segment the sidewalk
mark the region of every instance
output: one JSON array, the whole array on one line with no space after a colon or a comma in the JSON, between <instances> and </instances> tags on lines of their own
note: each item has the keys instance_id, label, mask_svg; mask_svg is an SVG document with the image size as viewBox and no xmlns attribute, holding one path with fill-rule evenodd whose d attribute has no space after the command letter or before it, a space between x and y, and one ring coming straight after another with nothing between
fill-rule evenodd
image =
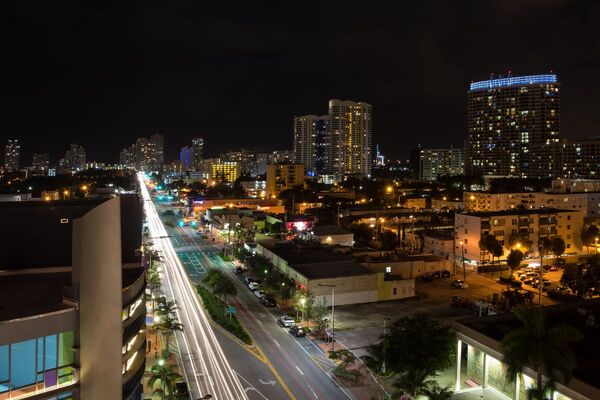
<instances>
[{"instance_id":1,"label":"sidewalk","mask_svg":"<svg viewBox=\"0 0 600 400\"><path fill-rule=\"evenodd\" d=\"M148 379L152 376L151 368L158 363L164 349L164 344L160 334L156 333L152 330L152 327L154 316L152 308L152 301L146 301L146 338L147 342L146 353L146 363L145 372L142 380L143 388L143 393L144 399L160 400L160 396L153 394L154 389L148 386ZM165 362L173 367L173 371L184 377L184 375L178 362L178 346L175 337L173 337L169 344L171 351L169 358ZM155 388L160 387L157 384Z\"/></svg>"}]
</instances>

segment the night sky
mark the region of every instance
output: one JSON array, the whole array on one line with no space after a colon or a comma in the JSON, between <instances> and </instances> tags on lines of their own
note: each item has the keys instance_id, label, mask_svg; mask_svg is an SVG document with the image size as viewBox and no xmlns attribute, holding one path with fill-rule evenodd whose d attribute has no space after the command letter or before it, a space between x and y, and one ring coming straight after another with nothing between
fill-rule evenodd
<instances>
[{"instance_id":1,"label":"night sky","mask_svg":"<svg viewBox=\"0 0 600 400\"><path fill-rule=\"evenodd\" d=\"M470 81L488 79L491 73L521 75L555 71L562 84L562 132L567 138L600 134L600 1L553 0L451 1L390 1L252 2L212 1L140 2L74 1L4 1L0 7L1 62L1 100L0 137L22 140L22 164L29 165L32 152L50 151L53 163L73 141L86 146L89 160L117 162L119 150L139 137L158 132L166 135L167 159L175 158L179 148L196 136L204 137L207 155L245 146L262 146L268 149L291 148L293 115L326 114L328 98L336 98L370 102L374 107L374 143L379 143L386 156L403 157L420 142L424 146L462 146L465 135L466 91Z\"/></svg>"}]
</instances>

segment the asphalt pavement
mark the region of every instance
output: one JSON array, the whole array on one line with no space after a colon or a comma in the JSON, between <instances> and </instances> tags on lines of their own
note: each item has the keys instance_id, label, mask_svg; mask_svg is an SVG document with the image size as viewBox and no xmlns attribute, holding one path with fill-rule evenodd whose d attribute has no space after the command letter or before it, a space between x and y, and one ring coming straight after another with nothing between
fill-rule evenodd
<instances>
[{"instance_id":1,"label":"asphalt pavement","mask_svg":"<svg viewBox=\"0 0 600 400\"><path fill-rule=\"evenodd\" d=\"M170 221L173 227L165 226L172 244L191 282L199 283L206 271L212 268L219 268L229 275L236 284L238 291L238 295L227 302L236 307L236 316L253 339L255 346L248 347L217 326L213 326L218 341L230 365L250 399L331 399L333 400L354 398L336 383L332 377L331 372L333 365L326 355L308 338L294 338L287 329L277 325L278 309L266 309L232 271L233 265L225 262L217 255L222 249L218 244L202 238L193 228L177 226L178 215L162 215L164 210L174 208L158 203L156 208L164 221Z\"/></svg>"}]
</instances>

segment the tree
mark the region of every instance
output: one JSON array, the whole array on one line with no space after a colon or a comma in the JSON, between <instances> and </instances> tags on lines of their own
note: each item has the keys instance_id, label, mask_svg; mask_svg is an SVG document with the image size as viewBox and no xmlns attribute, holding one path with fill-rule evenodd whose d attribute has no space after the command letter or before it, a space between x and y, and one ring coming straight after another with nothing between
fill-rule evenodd
<instances>
[{"instance_id":1,"label":"tree","mask_svg":"<svg viewBox=\"0 0 600 400\"><path fill-rule=\"evenodd\" d=\"M165 339L165 349L168 355L170 353L170 339L173 334L177 331L183 331L183 324L179 323L177 319L173 317L166 315L168 316L163 316L158 324L156 324L158 329L164 335Z\"/></svg>"},{"instance_id":2,"label":"tree","mask_svg":"<svg viewBox=\"0 0 600 400\"><path fill-rule=\"evenodd\" d=\"M329 314L329 308L325 304L324 300L320 299L315 302L313 310L313 317L314 321L317 326L317 330L321 336L323 335L326 328L328 328L329 322L328 316Z\"/></svg>"},{"instance_id":3,"label":"tree","mask_svg":"<svg viewBox=\"0 0 600 400\"><path fill-rule=\"evenodd\" d=\"M535 387L528 390L529 397L536 400L544 400L547 391L552 391L558 378L562 378L565 384L569 381L575 365L575 360L572 348L573 343L579 340L582 336L580 332L574 328L564 324L551 326L547 323L546 316L543 310L539 308L529 308L521 306L513 310L514 316L521 322L522 326L507 333L501 341L503 352L509 378L514 381L524 368L528 367L536 371ZM544 384L544 375L548 380Z\"/></svg>"},{"instance_id":4,"label":"tree","mask_svg":"<svg viewBox=\"0 0 600 400\"><path fill-rule=\"evenodd\" d=\"M557 236L552 239L551 243L552 251L556 258L555 261L555 266L558 262L558 259L563 255L566 249L565 240L560 237Z\"/></svg>"},{"instance_id":5,"label":"tree","mask_svg":"<svg viewBox=\"0 0 600 400\"><path fill-rule=\"evenodd\" d=\"M492 256L492 268L493 266L494 256L497 260L498 259L503 255L504 251L503 247L498 240L494 238L494 241L491 248L490 252Z\"/></svg>"},{"instance_id":6,"label":"tree","mask_svg":"<svg viewBox=\"0 0 600 400\"><path fill-rule=\"evenodd\" d=\"M436 381L427 381L424 387L421 389L420 394L426 396L430 400L451 400L454 394L450 387L440 387Z\"/></svg>"},{"instance_id":7,"label":"tree","mask_svg":"<svg viewBox=\"0 0 600 400\"><path fill-rule=\"evenodd\" d=\"M397 246L398 242L396 234L391 231L386 231L382 233L380 237L381 247L384 250L392 250Z\"/></svg>"},{"instance_id":8,"label":"tree","mask_svg":"<svg viewBox=\"0 0 600 400\"><path fill-rule=\"evenodd\" d=\"M373 237L373 231L367 224L361 223L353 223L350 227L351 232L354 234L354 240L357 246L368 246Z\"/></svg>"},{"instance_id":9,"label":"tree","mask_svg":"<svg viewBox=\"0 0 600 400\"><path fill-rule=\"evenodd\" d=\"M368 366L376 366L375 371L381 371L384 359L386 364L386 371L396 375L394 386L414 398L426 385L425 381L429 377L436 376L438 372L452 365L455 353L456 339L450 327L444 326L433 320L423 315L418 315L414 317L404 317L391 324L390 332L381 338L380 342L368 348L368 356L364 358Z\"/></svg>"},{"instance_id":10,"label":"tree","mask_svg":"<svg viewBox=\"0 0 600 400\"><path fill-rule=\"evenodd\" d=\"M523 253L528 253L528 251L531 247L533 243L531 239L529 238L527 233L511 233L506 244L508 244L509 248L519 245L520 248L525 249Z\"/></svg>"},{"instance_id":11,"label":"tree","mask_svg":"<svg viewBox=\"0 0 600 400\"><path fill-rule=\"evenodd\" d=\"M340 361L338 366L341 370L346 371L347 367L351 365L355 362L357 358L354 353L347 349L343 349L336 351L329 351L329 358L336 361Z\"/></svg>"},{"instance_id":12,"label":"tree","mask_svg":"<svg viewBox=\"0 0 600 400\"><path fill-rule=\"evenodd\" d=\"M223 276L221 272L215 269L210 269L207 273L203 279L204 284L205 282L212 290L214 294L215 288L223 278Z\"/></svg>"},{"instance_id":13,"label":"tree","mask_svg":"<svg viewBox=\"0 0 600 400\"><path fill-rule=\"evenodd\" d=\"M596 225L592 224L589 225L583 229L581 236L582 243L587 247L588 255L589 253L589 246L594 245L595 247L596 243L596 238L598 238L600 234L600 230Z\"/></svg>"},{"instance_id":14,"label":"tree","mask_svg":"<svg viewBox=\"0 0 600 400\"><path fill-rule=\"evenodd\" d=\"M151 374L149 378L147 383L149 388L153 389L156 384L159 383L161 388L154 391L161 395L161 397L169 395L174 394L175 390L175 386L178 381L182 380L182 376L173 371L172 366L168 364L155 364L151 369Z\"/></svg>"},{"instance_id":15,"label":"tree","mask_svg":"<svg viewBox=\"0 0 600 400\"><path fill-rule=\"evenodd\" d=\"M229 278L223 276L216 284L214 288L214 292L219 296L223 296L223 301L225 304L227 300L227 296L233 296L237 295L237 289L235 285Z\"/></svg>"},{"instance_id":16,"label":"tree","mask_svg":"<svg viewBox=\"0 0 600 400\"><path fill-rule=\"evenodd\" d=\"M516 249L510 251L509 255L507 257L507 264L509 268L510 273L510 277L512 278L514 270L519 269L521 263L524 257L524 255L520 250Z\"/></svg>"},{"instance_id":17,"label":"tree","mask_svg":"<svg viewBox=\"0 0 600 400\"><path fill-rule=\"evenodd\" d=\"M160 316L166 316L170 317L175 318L176 312L179 308L175 300L167 301L165 297L162 296L157 299L157 306L156 313Z\"/></svg>"}]
</instances>

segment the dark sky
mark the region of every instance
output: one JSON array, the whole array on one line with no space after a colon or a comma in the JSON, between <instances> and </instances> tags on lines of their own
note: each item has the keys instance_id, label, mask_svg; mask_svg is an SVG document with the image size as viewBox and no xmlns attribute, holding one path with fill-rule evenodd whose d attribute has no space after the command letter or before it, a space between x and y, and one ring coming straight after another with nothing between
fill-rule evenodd
<instances>
[{"instance_id":1,"label":"dark sky","mask_svg":"<svg viewBox=\"0 0 600 400\"><path fill-rule=\"evenodd\" d=\"M600 1L566 0L438 1L322 1L318 2L214 1L73 1L2 1L0 18L1 52L1 137L21 139L24 164L29 164L31 152L50 151L52 162L74 141L85 146L90 160L117 162L119 150L137 138L156 132L165 133L169 158L174 158L179 148L196 136L204 137L208 155L243 146L263 146L267 148L291 148L292 116L310 113L326 114L328 98L336 98L370 102L374 107L374 140L388 157L406 156L410 147L461 145L465 136L466 90L469 82L512 70L513 75L556 72L562 84L562 131L566 138L600 133Z\"/></svg>"}]
</instances>

